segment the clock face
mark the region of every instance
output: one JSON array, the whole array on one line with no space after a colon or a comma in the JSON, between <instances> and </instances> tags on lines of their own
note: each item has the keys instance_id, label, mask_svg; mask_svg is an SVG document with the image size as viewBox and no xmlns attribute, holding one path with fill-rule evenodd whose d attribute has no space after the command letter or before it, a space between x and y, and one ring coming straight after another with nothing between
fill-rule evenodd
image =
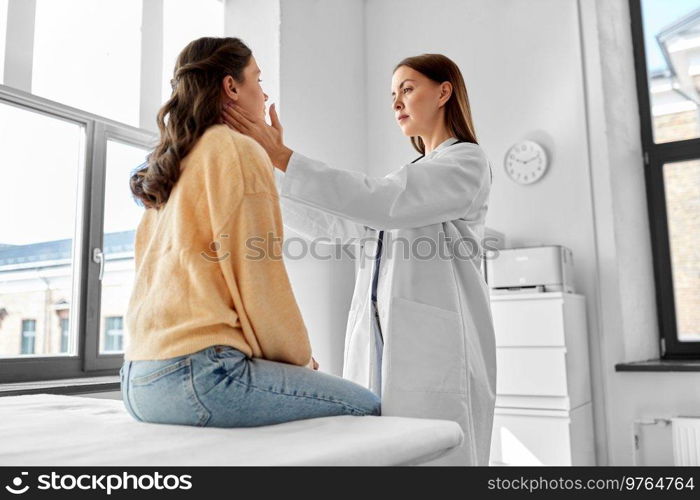
<instances>
[{"instance_id":1,"label":"clock face","mask_svg":"<svg viewBox=\"0 0 700 500\"><path fill-rule=\"evenodd\" d=\"M505 159L504 166L507 173L513 180L521 184L530 184L535 182L540 179L547 169L547 158L545 150L537 143L533 141L525 140L517 143L510 148L507 153Z\"/></svg>"}]
</instances>

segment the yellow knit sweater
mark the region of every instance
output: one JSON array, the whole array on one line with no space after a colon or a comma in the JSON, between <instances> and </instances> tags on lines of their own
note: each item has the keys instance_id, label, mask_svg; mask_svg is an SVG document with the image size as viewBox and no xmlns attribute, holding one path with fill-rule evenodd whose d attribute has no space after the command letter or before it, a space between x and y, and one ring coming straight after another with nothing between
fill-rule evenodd
<instances>
[{"instance_id":1,"label":"yellow knit sweater","mask_svg":"<svg viewBox=\"0 0 700 500\"><path fill-rule=\"evenodd\" d=\"M223 125L214 125L205 132L181 163L182 173L167 202L160 210L146 208L135 235L135 280L126 315L125 360L156 360L186 355L216 344L230 345L250 356L305 366L311 360L311 349L307 331L291 288L282 255L283 226L272 164L264 149L254 140Z\"/></svg>"}]
</instances>

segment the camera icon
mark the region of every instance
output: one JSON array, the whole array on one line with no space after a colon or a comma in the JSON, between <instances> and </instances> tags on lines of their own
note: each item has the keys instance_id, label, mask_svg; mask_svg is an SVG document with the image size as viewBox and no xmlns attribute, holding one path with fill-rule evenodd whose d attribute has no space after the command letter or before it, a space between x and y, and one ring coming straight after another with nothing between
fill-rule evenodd
<instances>
[{"instance_id":1,"label":"camera icon","mask_svg":"<svg viewBox=\"0 0 700 500\"><path fill-rule=\"evenodd\" d=\"M18 476L12 480L12 484L15 488L8 485L5 486L6 490L11 493L17 495L25 493L29 489L29 485L26 485L22 488L20 488L22 484L22 477ZM29 472L21 472L21 476L27 476Z\"/></svg>"}]
</instances>

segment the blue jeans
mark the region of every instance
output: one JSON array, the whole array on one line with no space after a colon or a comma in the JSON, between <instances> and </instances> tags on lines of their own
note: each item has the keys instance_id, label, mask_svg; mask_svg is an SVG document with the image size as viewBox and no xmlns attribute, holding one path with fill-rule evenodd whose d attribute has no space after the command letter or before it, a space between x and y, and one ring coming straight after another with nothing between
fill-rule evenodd
<instances>
[{"instance_id":1,"label":"blue jeans","mask_svg":"<svg viewBox=\"0 0 700 500\"><path fill-rule=\"evenodd\" d=\"M380 400L372 391L346 379L295 365L248 357L240 351L229 346L212 346L194 353L164 360L147 360L125 361L120 370L122 395L126 409L134 419L144 422L213 427L248 427L275 424L295 420L340 415L380 415Z\"/></svg>"}]
</instances>

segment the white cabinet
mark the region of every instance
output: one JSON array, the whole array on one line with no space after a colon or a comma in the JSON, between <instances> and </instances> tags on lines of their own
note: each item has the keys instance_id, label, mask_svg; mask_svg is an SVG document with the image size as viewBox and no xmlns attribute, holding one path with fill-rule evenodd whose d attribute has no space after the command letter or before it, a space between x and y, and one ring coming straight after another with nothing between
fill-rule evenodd
<instances>
[{"instance_id":1,"label":"white cabinet","mask_svg":"<svg viewBox=\"0 0 700 500\"><path fill-rule=\"evenodd\" d=\"M496 465L595 465L588 344L584 295L559 292L491 294L491 305L496 338L498 371L497 376L497 395L491 449L491 464Z\"/></svg>"},{"instance_id":2,"label":"white cabinet","mask_svg":"<svg viewBox=\"0 0 700 500\"><path fill-rule=\"evenodd\" d=\"M495 410L491 449L490 464L498 466L595 466L592 406L590 402L572 410L566 411L562 410L497 408Z\"/></svg>"}]
</instances>

